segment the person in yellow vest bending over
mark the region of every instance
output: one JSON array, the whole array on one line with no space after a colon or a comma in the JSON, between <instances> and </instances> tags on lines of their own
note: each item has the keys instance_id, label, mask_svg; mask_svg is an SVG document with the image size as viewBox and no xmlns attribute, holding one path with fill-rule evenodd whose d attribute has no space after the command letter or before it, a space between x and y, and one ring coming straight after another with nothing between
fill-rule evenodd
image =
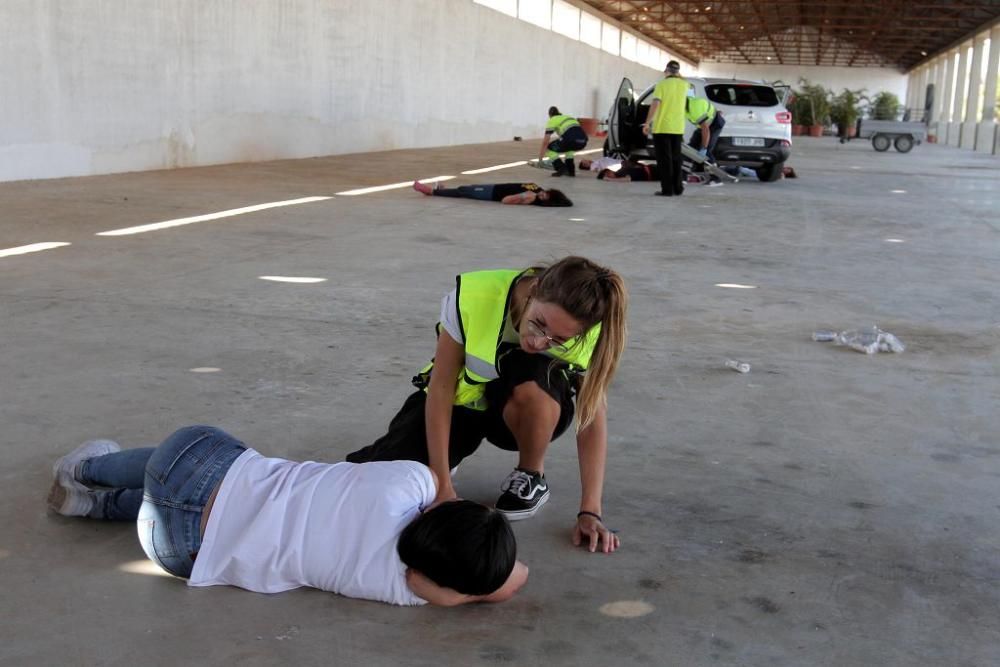
<instances>
[{"instance_id":1,"label":"person in yellow vest bending over","mask_svg":"<svg viewBox=\"0 0 1000 667\"><path fill-rule=\"evenodd\" d=\"M680 75L680 64L672 59L667 65L665 71L666 77L656 84L653 94L653 100L643 127L643 133L652 132L657 162L660 174L661 190L654 194L663 196L680 196L683 192L682 155L681 150L685 125L685 102L687 98L688 83Z\"/></svg>"},{"instance_id":2,"label":"person in yellow vest bending over","mask_svg":"<svg viewBox=\"0 0 1000 667\"><path fill-rule=\"evenodd\" d=\"M575 152L584 148L587 144L587 136L578 122L575 118L560 113L557 107L553 106L548 109L549 120L546 125L541 147L539 153L539 160L546 158L550 159L555 170L554 176L575 176L575 164L574 160ZM558 134L558 139L549 142L553 133ZM559 154L564 154L566 159L558 159Z\"/></svg>"},{"instance_id":3,"label":"person in yellow vest bending over","mask_svg":"<svg viewBox=\"0 0 1000 667\"><path fill-rule=\"evenodd\" d=\"M695 96L692 89L688 89L685 111L687 120L696 126L688 144L703 156L714 162L714 150L721 131L725 124L723 116L708 99Z\"/></svg>"},{"instance_id":4,"label":"person in yellow vest bending over","mask_svg":"<svg viewBox=\"0 0 1000 667\"><path fill-rule=\"evenodd\" d=\"M604 524L602 499L607 447L607 392L625 344L628 295L621 275L586 258L570 256L549 265L520 269L476 271L457 275L456 287L443 297L434 358L412 381L419 389L408 397L389 425L388 432L374 443L347 456L349 462L409 459L426 463L442 480L434 503L450 501L457 497L449 473L486 438L501 449L518 452L518 464L505 480L495 507L512 521L532 517L550 497L543 463L549 443L564 432L576 416L576 437L582 493L572 542L585 542L591 551L614 552L621 542Z\"/></svg>"}]
</instances>

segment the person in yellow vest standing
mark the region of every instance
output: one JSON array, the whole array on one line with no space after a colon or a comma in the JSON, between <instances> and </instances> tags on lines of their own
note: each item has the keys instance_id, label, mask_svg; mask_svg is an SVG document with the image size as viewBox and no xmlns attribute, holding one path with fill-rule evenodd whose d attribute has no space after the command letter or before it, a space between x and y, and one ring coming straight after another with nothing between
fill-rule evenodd
<instances>
[{"instance_id":1,"label":"person in yellow vest standing","mask_svg":"<svg viewBox=\"0 0 1000 667\"><path fill-rule=\"evenodd\" d=\"M501 448L517 452L518 464L505 480L495 507L512 521L532 517L550 498L544 471L544 459L549 443L564 432L576 416L576 437L582 493L572 542L586 543L591 551L614 552L621 542L603 523L602 495L607 451L607 392L625 344L628 295L621 275L586 258L569 256L551 265L521 269L476 271L457 275L456 287L443 297L434 359L412 380L419 390L410 395L389 425L388 432L374 443L346 456L351 463L404 459L426 463L441 479L434 504L457 498L451 477L459 463L476 450L484 438Z\"/></svg>"},{"instance_id":2,"label":"person in yellow vest standing","mask_svg":"<svg viewBox=\"0 0 1000 667\"><path fill-rule=\"evenodd\" d=\"M548 109L549 120L546 125L541 147L539 153L539 159L548 158L555 169L554 176L575 176L575 164L574 160L575 152L584 148L587 144L587 136L580 125L576 118L560 113L557 107L553 106ZM558 135L557 139L550 141L553 132ZM558 158L559 154L563 154L565 159Z\"/></svg>"},{"instance_id":3,"label":"person in yellow vest standing","mask_svg":"<svg viewBox=\"0 0 1000 667\"><path fill-rule=\"evenodd\" d=\"M685 103L687 98L688 82L680 76L680 64L672 59L667 65L665 71L666 77L656 84L652 97L653 101L643 126L643 133L652 132L657 162L660 174L661 190L654 194L663 196L680 196L683 192L682 155L681 150L685 125Z\"/></svg>"}]
</instances>

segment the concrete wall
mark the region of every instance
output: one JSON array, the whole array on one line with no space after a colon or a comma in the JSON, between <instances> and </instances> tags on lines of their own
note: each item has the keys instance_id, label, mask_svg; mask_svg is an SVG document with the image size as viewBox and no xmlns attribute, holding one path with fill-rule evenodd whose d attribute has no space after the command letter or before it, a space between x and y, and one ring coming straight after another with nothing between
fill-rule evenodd
<instances>
[{"instance_id":1,"label":"concrete wall","mask_svg":"<svg viewBox=\"0 0 1000 667\"><path fill-rule=\"evenodd\" d=\"M622 76L629 75L639 88L659 78L658 72L464 0L103 0L2 0L0 14L0 181L83 175L404 148L507 140L516 135L540 137L547 107L553 103L569 114L604 117Z\"/></svg>"},{"instance_id":2,"label":"concrete wall","mask_svg":"<svg viewBox=\"0 0 1000 667\"><path fill-rule=\"evenodd\" d=\"M850 67L766 65L740 65L702 61L699 68L700 75L708 77L739 78L773 81L780 80L795 87L802 76L838 93L844 88L855 89L865 89L869 97L881 91L894 93L902 100L906 100L907 90L907 75L895 69Z\"/></svg>"}]
</instances>

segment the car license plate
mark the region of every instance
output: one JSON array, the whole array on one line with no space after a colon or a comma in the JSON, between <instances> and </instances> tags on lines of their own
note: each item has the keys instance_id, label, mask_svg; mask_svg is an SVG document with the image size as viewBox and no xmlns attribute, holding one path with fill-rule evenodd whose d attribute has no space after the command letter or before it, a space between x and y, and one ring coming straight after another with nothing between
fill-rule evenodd
<instances>
[{"instance_id":1,"label":"car license plate","mask_svg":"<svg viewBox=\"0 0 1000 667\"><path fill-rule=\"evenodd\" d=\"M735 146L743 146L762 147L766 144L764 138L754 137L734 137L731 142Z\"/></svg>"}]
</instances>

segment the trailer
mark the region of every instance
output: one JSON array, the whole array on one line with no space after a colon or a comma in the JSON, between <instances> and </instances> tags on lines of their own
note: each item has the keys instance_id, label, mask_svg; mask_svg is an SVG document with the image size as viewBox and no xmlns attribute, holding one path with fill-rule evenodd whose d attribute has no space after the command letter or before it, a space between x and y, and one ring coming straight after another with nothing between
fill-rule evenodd
<instances>
[{"instance_id":1,"label":"trailer","mask_svg":"<svg viewBox=\"0 0 1000 667\"><path fill-rule=\"evenodd\" d=\"M925 123L913 121L897 121L862 119L857 124L857 138L870 139L874 150L881 152L888 150L893 144L899 153L908 153L915 144L920 144L926 139L927 131Z\"/></svg>"}]
</instances>

